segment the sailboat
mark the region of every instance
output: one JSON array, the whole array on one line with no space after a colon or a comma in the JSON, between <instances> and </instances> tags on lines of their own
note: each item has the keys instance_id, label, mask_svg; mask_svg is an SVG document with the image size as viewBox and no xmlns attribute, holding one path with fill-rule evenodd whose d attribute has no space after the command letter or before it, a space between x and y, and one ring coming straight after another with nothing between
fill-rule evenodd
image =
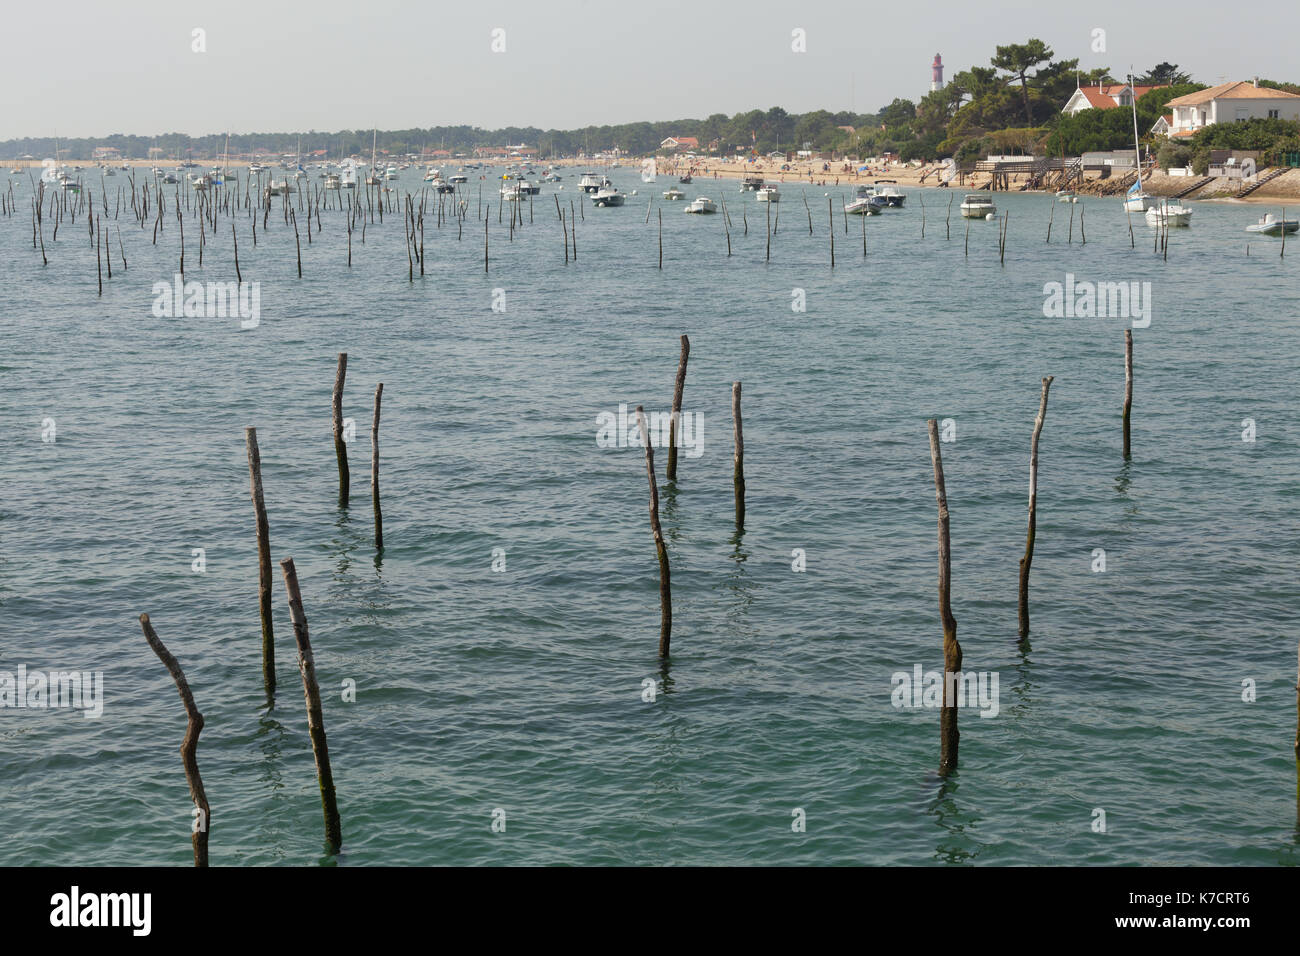
<instances>
[{"instance_id":1,"label":"sailboat","mask_svg":"<svg viewBox=\"0 0 1300 956\"><path fill-rule=\"evenodd\" d=\"M1158 201L1144 192L1142 188L1141 169L1141 157L1136 112L1136 95L1133 95L1131 101L1135 141L1136 181L1129 190L1124 201L1125 209L1131 212L1145 212L1158 206ZM1133 93L1133 79L1130 73L1129 78L1129 90Z\"/></svg>"},{"instance_id":2,"label":"sailboat","mask_svg":"<svg viewBox=\"0 0 1300 956\"><path fill-rule=\"evenodd\" d=\"M382 181L378 175L376 163L377 129L372 131L372 160L369 169L369 173L365 180L365 185L370 186L377 186L382 185Z\"/></svg>"}]
</instances>

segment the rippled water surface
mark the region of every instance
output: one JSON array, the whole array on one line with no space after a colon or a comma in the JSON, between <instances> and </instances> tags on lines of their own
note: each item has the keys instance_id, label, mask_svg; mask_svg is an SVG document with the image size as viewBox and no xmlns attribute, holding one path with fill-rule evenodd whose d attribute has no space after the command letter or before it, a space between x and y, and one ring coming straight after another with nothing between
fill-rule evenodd
<instances>
[{"instance_id":1,"label":"rippled water surface","mask_svg":"<svg viewBox=\"0 0 1300 956\"><path fill-rule=\"evenodd\" d=\"M0 864L188 864L190 804L179 754L184 710L136 620L145 611L185 670L206 720L198 755L213 813L213 864L1184 863L1294 864L1297 859L1295 736L1299 252L1243 231L1264 209L1202 203L1162 260L1142 220L1132 249L1120 201L1091 199L1073 209L1044 196L998 195L1008 219L1005 267L998 264L998 222L946 220L946 190L913 191L900 212L860 221L841 217L842 190L811 188L786 187L767 263L764 208L729 181L684 187L729 203L731 257L722 216L683 216L681 203L663 203L663 269L657 268L659 192L616 169L628 206L581 213L569 265L549 185L511 239L489 178L490 271L472 181L465 234L425 217L426 274L410 283L400 215L354 235L350 270L343 213L326 209L296 272L293 228L236 215L242 278L260 282L261 326L241 331L237 319L154 318L152 285L177 271L179 242L171 210L158 243L110 198L104 225L117 261L100 298L84 215L44 235L49 266L32 247L29 185L15 185L18 213L0 221L5 331L0 513L0 668L103 670L107 703L98 721L67 711L0 710ZM345 841L329 858L280 570L273 593L280 690L269 708L262 688L256 554L243 428L259 433L273 558L294 557L316 654ZM999 674L998 716L963 710L960 771L938 779L938 711L891 706L891 674L942 667L936 583L936 511L926 427L926 418L953 419L957 440L942 446L951 514L953 605L968 670ZM668 409L682 332L692 339L684 408L702 416L703 455L682 460L676 487L659 478L673 584L673 657L658 662L658 579L642 450L597 447L597 416L625 404ZM1136 329L1132 461L1122 460L1123 318L1044 318L1044 282L1086 280L1151 282L1151 327ZM1016 642L1017 565L1024 547L1030 434L1045 374L1055 375L1042 439L1030 650ZM329 400L338 351L349 353L344 415L356 419L352 507L339 510ZM187 277L233 280L230 223L223 216L198 261L198 225L185 223ZM748 522L737 536L732 502L730 382L743 380ZM381 452L385 550L373 549L368 480L372 390L384 382ZM826 192L833 193L835 268L830 267ZM792 549L806 550L807 572L792 572ZM583 205L573 177L558 196Z\"/></svg>"}]
</instances>

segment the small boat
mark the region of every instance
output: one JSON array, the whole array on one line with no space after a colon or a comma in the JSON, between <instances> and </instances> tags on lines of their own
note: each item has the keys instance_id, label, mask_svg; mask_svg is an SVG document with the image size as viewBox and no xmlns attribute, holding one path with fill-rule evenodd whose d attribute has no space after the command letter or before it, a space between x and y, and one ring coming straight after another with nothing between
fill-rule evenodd
<instances>
[{"instance_id":1,"label":"small boat","mask_svg":"<svg viewBox=\"0 0 1300 956\"><path fill-rule=\"evenodd\" d=\"M540 185L529 181L526 179L520 179L518 182L520 193L524 195L537 195L541 193Z\"/></svg>"},{"instance_id":2,"label":"small boat","mask_svg":"<svg viewBox=\"0 0 1300 956\"><path fill-rule=\"evenodd\" d=\"M1056 191L1055 195L1056 201L1063 203L1077 203L1077 195L1074 190L1065 189Z\"/></svg>"},{"instance_id":3,"label":"small boat","mask_svg":"<svg viewBox=\"0 0 1300 956\"><path fill-rule=\"evenodd\" d=\"M174 173L168 172L162 176L161 182L164 184L178 184L178 179Z\"/></svg>"},{"instance_id":4,"label":"small boat","mask_svg":"<svg viewBox=\"0 0 1300 956\"><path fill-rule=\"evenodd\" d=\"M389 165L384 172L384 179L389 180L395 180L399 178L399 173L397 167L393 165Z\"/></svg>"},{"instance_id":5,"label":"small boat","mask_svg":"<svg viewBox=\"0 0 1300 956\"><path fill-rule=\"evenodd\" d=\"M741 191L758 191L764 184L764 180L760 177L747 176L743 178L741 186Z\"/></svg>"},{"instance_id":6,"label":"small boat","mask_svg":"<svg viewBox=\"0 0 1300 956\"><path fill-rule=\"evenodd\" d=\"M604 177L600 177L597 173L590 171L583 173L580 182L580 186L583 191L589 193L595 193L604 186L608 184L608 179Z\"/></svg>"},{"instance_id":7,"label":"small boat","mask_svg":"<svg viewBox=\"0 0 1300 956\"><path fill-rule=\"evenodd\" d=\"M843 207L844 213L856 215L880 215L885 204L873 196L863 196L854 199Z\"/></svg>"},{"instance_id":8,"label":"small boat","mask_svg":"<svg viewBox=\"0 0 1300 956\"><path fill-rule=\"evenodd\" d=\"M499 191L502 199L510 202L519 201L522 197L522 193L517 182L512 181L504 184Z\"/></svg>"},{"instance_id":9,"label":"small boat","mask_svg":"<svg viewBox=\"0 0 1300 956\"><path fill-rule=\"evenodd\" d=\"M679 184L692 184L692 177L689 175L687 175L679 178Z\"/></svg>"},{"instance_id":10,"label":"small boat","mask_svg":"<svg viewBox=\"0 0 1300 956\"><path fill-rule=\"evenodd\" d=\"M449 194L455 192L455 186L451 183L440 179L434 181L432 184L438 194Z\"/></svg>"},{"instance_id":11,"label":"small boat","mask_svg":"<svg viewBox=\"0 0 1300 956\"><path fill-rule=\"evenodd\" d=\"M212 185L212 181L211 177L205 174L191 177L190 182L193 188L197 191L206 191Z\"/></svg>"},{"instance_id":12,"label":"small boat","mask_svg":"<svg viewBox=\"0 0 1300 956\"><path fill-rule=\"evenodd\" d=\"M1150 208L1144 213L1149 224L1156 225L1162 224L1172 226L1190 226L1192 209L1183 205L1176 200L1162 202L1159 206Z\"/></svg>"},{"instance_id":13,"label":"small boat","mask_svg":"<svg viewBox=\"0 0 1300 956\"><path fill-rule=\"evenodd\" d=\"M671 201L684 200L686 195L684 191L674 188L670 188L662 194L663 199Z\"/></svg>"},{"instance_id":14,"label":"small boat","mask_svg":"<svg viewBox=\"0 0 1300 956\"><path fill-rule=\"evenodd\" d=\"M449 182L453 184L464 184L468 182L468 178L465 174L458 173L449 177Z\"/></svg>"},{"instance_id":15,"label":"small boat","mask_svg":"<svg viewBox=\"0 0 1300 956\"><path fill-rule=\"evenodd\" d=\"M882 187L877 186L875 193L876 196L884 200L887 207L894 208L901 208L904 206L906 195L895 188L891 185L886 185Z\"/></svg>"},{"instance_id":16,"label":"small boat","mask_svg":"<svg viewBox=\"0 0 1300 956\"><path fill-rule=\"evenodd\" d=\"M706 214L712 214L717 212L717 206L714 201L706 197L699 197L686 206L685 213Z\"/></svg>"},{"instance_id":17,"label":"small boat","mask_svg":"<svg viewBox=\"0 0 1300 956\"><path fill-rule=\"evenodd\" d=\"M293 194L296 191L294 186L287 180L278 180L272 179L267 191L270 196Z\"/></svg>"},{"instance_id":18,"label":"small boat","mask_svg":"<svg viewBox=\"0 0 1300 956\"><path fill-rule=\"evenodd\" d=\"M427 171L423 181L431 183L441 179L441 170L431 167Z\"/></svg>"},{"instance_id":19,"label":"small boat","mask_svg":"<svg viewBox=\"0 0 1300 956\"><path fill-rule=\"evenodd\" d=\"M996 214L996 207L990 196L976 193L965 195L959 208L961 215L966 218L981 219Z\"/></svg>"},{"instance_id":20,"label":"small boat","mask_svg":"<svg viewBox=\"0 0 1300 956\"><path fill-rule=\"evenodd\" d=\"M1247 225L1246 232L1259 233L1271 236L1278 236L1286 234L1293 234L1300 230L1300 220L1286 219L1278 217L1271 213L1267 213L1257 224Z\"/></svg>"},{"instance_id":21,"label":"small boat","mask_svg":"<svg viewBox=\"0 0 1300 956\"><path fill-rule=\"evenodd\" d=\"M592 194L591 198L594 204L598 207L611 206L615 207L624 205L625 199L624 195L606 179L606 184Z\"/></svg>"},{"instance_id":22,"label":"small boat","mask_svg":"<svg viewBox=\"0 0 1300 956\"><path fill-rule=\"evenodd\" d=\"M23 168L15 167L10 169L10 174L15 175L21 175L23 172Z\"/></svg>"},{"instance_id":23,"label":"small boat","mask_svg":"<svg viewBox=\"0 0 1300 956\"><path fill-rule=\"evenodd\" d=\"M780 195L777 186L773 185L768 185L761 188L756 191L756 200L759 202L768 202L775 203L780 201Z\"/></svg>"},{"instance_id":24,"label":"small boat","mask_svg":"<svg viewBox=\"0 0 1300 956\"><path fill-rule=\"evenodd\" d=\"M324 190L336 191L341 188L341 176L337 173L332 172L325 175Z\"/></svg>"}]
</instances>

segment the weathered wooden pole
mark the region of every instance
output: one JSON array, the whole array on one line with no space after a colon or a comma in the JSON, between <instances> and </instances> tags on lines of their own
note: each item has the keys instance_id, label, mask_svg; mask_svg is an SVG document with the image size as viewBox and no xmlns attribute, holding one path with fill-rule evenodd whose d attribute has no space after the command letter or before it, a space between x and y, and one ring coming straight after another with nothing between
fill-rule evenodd
<instances>
[{"instance_id":1,"label":"weathered wooden pole","mask_svg":"<svg viewBox=\"0 0 1300 956\"><path fill-rule=\"evenodd\" d=\"M330 852L337 852L341 845L341 827L324 726L321 696L314 669L314 659L293 558L285 558L280 563L287 593L292 624L298 649L299 667L303 683L308 719L308 725L318 777L325 823L326 839Z\"/></svg>"},{"instance_id":2,"label":"weathered wooden pole","mask_svg":"<svg viewBox=\"0 0 1300 956\"><path fill-rule=\"evenodd\" d=\"M646 466L650 491L649 508L652 532L655 543L660 570L661 623L659 647L659 656L664 659L669 656L671 637L672 614L669 561L658 515L659 498L653 458L653 447L642 405L636 408L638 428L646 455Z\"/></svg>"},{"instance_id":3,"label":"weathered wooden pole","mask_svg":"<svg viewBox=\"0 0 1300 956\"><path fill-rule=\"evenodd\" d=\"M662 271L663 257L662 221L662 210L659 210L658 215L658 268Z\"/></svg>"},{"instance_id":4,"label":"weathered wooden pole","mask_svg":"<svg viewBox=\"0 0 1300 956\"><path fill-rule=\"evenodd\" d=\"M733 464L733 484L737 532L743 531L745 512L745 484L743 464L744 451L743 430L741 411L741 399L742 389L741 382L735 381L732 387L733 439L734 443Z\"/></svg>"},{"instance_id":5,"label":"weathered wooden pole","mask_svg":"<svg viewBox=\"0 0 1300 956\"><path fill-rule=\"evenodd\" d=\"M1130 458L1130 421L1132 401L1133 379L1133 343L1131 330L1125 330L1125 396L1123 410L1123 456L1126 461Z\"/></svg>"},{"instance_id":6,"label":"weathered wooden pole","mask_svg":"<svg viewBox=\"0 0 1300 956\"><path fill-rule=\"evenodd\" d=\"M490 210L489 205L489 216L484 219L485 230L484 253L484 266L485 274L488 273L489 257L489 236L488 232L489 228Z\"/></svg>"},{"instance_id":7,"label":"weathered wooden pole","mask_svg":"<svg viewBox=\"0 0 1300 956\"><path fill-rule=\"evenodd\" d=\"M834 244L833 215L833 203L832 199L828 197L828 234L830 242L830 265L833 270L835 265Z\"/></svg>"},{"instance_id":8,"label":"weathered wooden pole","mask_svg":"<svg viewBox=\"0 0 1300 956\"><path fill-rule=\"evenodd\" d=\"M772 234L771 225L771 208L772 204L770 202L766 204L766 218L767 232L766 255L765 261L770 261L771 238Z\"/></svg>"},{"instance_id":9,"label":"weathered wooden pole","mask_svg":"<svg viewBox=\"0 0 1300 956\"><path fill-rule=\"evenodd\" d=\"M339 352L336 376L332 398L332 425L340 482L339 505L345 509L349 504L350 482L347 449L344 437L344 425L342 411L342 401L347 363L347 353Z\"/></svg>"},{"instance_id":10,"label":"weathered wooden pole","mask_svg":"<svg viewBox=\"0 0 1300 956\"><path fill-rule=\"evenodd\" d=\"M198 741L205 720L197 708L187 681L179 663L158 637L151 624L149 614L141 614L139 619L145 639L168 671L176 685L187 715L187 729L180 750L191 797L198 814L191 828L195 867L208 867L208 837L211 825L211 812L199 771L196 754Z\"/></svg>"},{"instance_id":11,"label":"weathered wooden pole","mask_svg":"<svg viewBox=\"0 0 1300 956\"><path fill-rule=\"evenodd\" d=\"M1031 442L1031 460L1030 467L1028 527L1025 553L1020 562L1019 589L1019 636L1022 642L1027 640L1029 632L1028 587L1036 532L1036 508L1039 440L1046 414L1049 389L1054 377L1046 376L1040 381L1042 386L1039 411L1035 421Z\"/></svg>"},{"instance_id":12,"label":"weathered wooden pole","mask_svg":"<svg viewBox=\"0 0 1300 956\"><path fill-rule=\"evenodd\" d=\"M944 482L937 421L930 418L928 425L938 511L939 601L943 632L944 670L944 685L941 715L941 755L939 776L947 776L957 768L959 737L955 691L962 664L962 651L956 635L957 626L951 610L950 595L951 558L950 553L949 513Z\"/></svg>"},{"instance_id":13,"label":"weathered wooden pole","mask_svg":"<svg viewBox=\"0 0 1300 956\"><path fill-rule=\"evenodd\" d=\"M681 349L674 391L670 421L670 438L665 480L675 482L677 478L678 445L682 402L690 347L689 339L686 334L681 334Z\"/></svg>"},{"instance_id":14,"label":"weathered wooden pole","mask_svg":"<svg viewBox=\"0 0 1300 956\"><path fill-rule=\"evenodd\" d=\"M275 662L271 600L273 583L269 541L269 529L264 499L259 449L255 427L247 427L245 431L250 477L250 495L254 506L259 567L259 612L262 634L262 651L264 683L268 696L274 693L276 686Z\"/></svg>"},{"instance_id":15,"label":"weathered wooden pole","mask_svg":"<svg viewBox=\"0 0 1300 956\"><path fill-rule=\"evenodd\" d=\"M379 455L378 434L379 430L383 384L379 382L375 392L371 434L371 450L372 454L371 469L371 484L375 529L375 549L383 549L382 519L379 484Z\"/></svg>"}]
</instances>

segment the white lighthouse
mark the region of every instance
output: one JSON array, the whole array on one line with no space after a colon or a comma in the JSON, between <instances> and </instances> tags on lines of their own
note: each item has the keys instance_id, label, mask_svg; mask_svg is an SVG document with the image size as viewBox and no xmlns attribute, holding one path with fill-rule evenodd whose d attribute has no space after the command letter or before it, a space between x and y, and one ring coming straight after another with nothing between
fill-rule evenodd
<instances>
[{"instance_id":1,"label":"white lighthouse","mask_svg":"<svg viewBox=\"0 0 1300 956\"><path fill-rule=\"evenodd\" d=\"M934 92L942 89L944 85L943 76L943 67L941 55L936 52L932 66L932 78L929 91Z\"/></svg>"}]
</instances>

